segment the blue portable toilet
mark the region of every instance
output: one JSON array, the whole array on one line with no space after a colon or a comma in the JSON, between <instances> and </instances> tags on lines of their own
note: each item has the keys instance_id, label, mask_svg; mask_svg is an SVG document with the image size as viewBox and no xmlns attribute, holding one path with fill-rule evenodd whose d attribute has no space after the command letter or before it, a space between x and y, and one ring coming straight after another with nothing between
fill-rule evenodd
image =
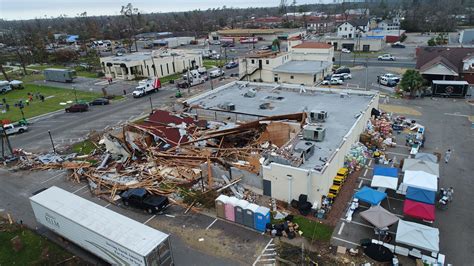
<instances>
[{"instance_id":1,"label":"blue portable toilet","mask_svg":"<svg viewBox=\"0 0 474 266\"><path fill-rule=\"evenodd\" d=\"M269 223L270 223L270 209L265 207L259 206L255 212L255 229L261 232L264 232L266 228L266 224Z\"/></svg>"},{"instance_id":2,"label":"blue portable toilet","mask_svg":"<svg viewBox=\"0 0 474 266\"><path fill-rule=\"evenodd\" d=\"M243 224L248 227L251 228L255 228L255 213L259 206L253 203L251 203L247 205L244 211Z\"/></svg>"},{"instance_id":3,"label":"blue portable toilet","mask_svg":"<svg viewBox=\"0 0 474 266\"><path fill-rule=\"evenodd\" d=\"M249 204L249 202L245 200L241 199L236 204L234 209L235 213L235 222L239 224L244 224L244 217L245 209Z\"/></svg>"}]
</instances>

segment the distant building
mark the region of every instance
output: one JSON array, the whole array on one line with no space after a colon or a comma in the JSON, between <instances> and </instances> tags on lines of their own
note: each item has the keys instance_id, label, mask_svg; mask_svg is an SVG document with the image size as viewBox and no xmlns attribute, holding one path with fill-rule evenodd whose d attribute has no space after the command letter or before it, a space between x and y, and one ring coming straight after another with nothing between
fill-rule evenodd
<instances>
[{"instance_id":1,"label":"distant building","mask_svg":"<svg viewBox=\"0 0 474 266\"><path fill-rule=\"evenodd\" d=\"M188 50L169 50L167 51L155 51L152 53L136 53L119 56L104 57L100 58L101 65L106 77L110 77L116 79L131 80L142 77L163 77L175 74L180 73L187 69L202 66L203 63L201 53Z\"/></svg>"},{"instance_id":2,"label":"distant building","mask_svg":"<svg viewBox=\"0 0 474 266\"><path fill-rule=\"evenodd\" d=\"M221 38L233 38L237 39L244 37L254 37L260 39L258 40L272 41L277 38L285 40L289 38L300 37L304 37L306 34L306 30L302 29L292 29L278 28L276 29L234 29L220 30L216 32L211 32L209 35L209 40L218 40Z\"/></svg>"},{"instance_id":3,"label":"distant building","mask_svg":"<svg viewBox=\"0 0 474 266\"><path fill-rule=\"evenodd\" d=\"M313 16L307 18L307 29L318 33L327 33L335 31L336 27L336 21L335 19L331 17L327 17L319 16L317 17Z\"/></svg>"},{"instance_id":4,"label":"distant building","mask_svg":"<svg viewBox=\"0 0 474 266\"><path fill-rule=\"evenodd\" d=\"M344 22L337 26L337 36L343 38L354 38L364 34L365 33L369 31L369 25L370 27L369 21L366 17L361 19L356 19L349 21Z\"/></svg>"},{"instance_id":5,"label":"distant building","mask_svg":"<svg viewBox=\"0 0 474 266\"><path fill-rule=\"evenodd\" d=\"M333 63L334 50L332 46L326 43L310 42L304 42L298 41L295 43L289 42L289 52L280 53L275 51L253 53L239 60L239 76L244 80L258 82L272 82L279 83L302 84L311 86L322 80L324 76L331 72Z\"/></svg>"},{"instance_id":6,"label":"distant building","mask_svg":"<svg viewBox=\"0 0 474 266\"><path fill-rule=\"evenodd\" d=\"M470 84L474 84L474 48L452 47L419 47L416 52L417 62L416 67L425 78L430 81L435 80L462 80L466 81Z\"/></svg>"},{"instance_id":7,"label":"distant building","mask_svg":"<svg viewBox=\"0 0 474 266\"><path fill-rule=\"evenodd\" d=\"M142 33L135 35L139 40L140 38L153 40L156 39L160 39L164 38L173 37L173 33L171 32L148 32L144 33Z\"/></svg>"}]
</instances>

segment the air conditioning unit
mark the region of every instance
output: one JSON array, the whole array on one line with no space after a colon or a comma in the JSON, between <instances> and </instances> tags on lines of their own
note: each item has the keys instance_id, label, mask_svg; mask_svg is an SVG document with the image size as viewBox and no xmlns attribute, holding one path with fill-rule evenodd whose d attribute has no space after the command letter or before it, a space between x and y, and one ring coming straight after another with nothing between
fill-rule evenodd
<instances>
[{"instance_id":1,"label":"air conditioning unit","mask_svg":"<svg viewBox=\"0 0 474 266\"><path fill-rule=\"evenodd\" d=\"M315 110L311 111L309 117L310 117L310 121L311 123L318 122L325 122L328 116L328 113L325 111L313 111Z\"/></svg>"},{"instance_id":2,"label":"air conditioning unit","mask_svg":"<svg viewBox=\"0 0 474 266\"><path fill-rule=\"evenodd\" d=\"M326 129L324 127L317 125L306 125L303 129L303 137L305 140L309 140L321 142L323 141L325 137L325 133Z\"/></svg>"},{"instance_id":3,"label":"air conditioning unit","mask_svg":"<svg viewBox=\"0 0 474 266\"><path fill-rule=\"evenodd\" d=\"M228 111L234 111L235 109L235 105L232 103L225 103L224 105L224 109Z\"/></svg>"}]
</instances>

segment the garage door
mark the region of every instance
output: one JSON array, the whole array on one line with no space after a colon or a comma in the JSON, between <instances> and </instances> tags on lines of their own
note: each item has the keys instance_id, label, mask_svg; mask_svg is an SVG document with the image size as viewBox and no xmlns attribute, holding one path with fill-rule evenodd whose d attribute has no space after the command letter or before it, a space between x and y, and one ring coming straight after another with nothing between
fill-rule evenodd
<instances>
[{"instance_id":1,"label":"garage door","mask_svg":"<svg viewBox=\"0 0 474 266\"><path fill-rule=\"evenodd\" d=\"M354 44L350 43L345 43L347 44L342 44L342 48L345 48L351 51L354 51Z\"/></svg>"}]
</instances>

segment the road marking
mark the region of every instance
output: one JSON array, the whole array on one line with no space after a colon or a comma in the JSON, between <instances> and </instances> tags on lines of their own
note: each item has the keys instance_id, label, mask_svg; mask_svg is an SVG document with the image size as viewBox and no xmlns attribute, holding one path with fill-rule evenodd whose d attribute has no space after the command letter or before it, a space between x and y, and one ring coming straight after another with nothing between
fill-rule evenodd
<instances>
[{"instance_id":1,"label":"road marking","mask_svg":"<svg viewBox=\"0 0 474 266\"><path fill-rule=\"evenodd\" d=\"M357 246L360 246L360 244L346 240L336 237L332 237L332 239L338 240L344 242Z\"/></svg>"},{"instance_id":2,"label":"road marking","mask_svg":"<svg viewBox=\"0 0 474 266\"><path fill-rule=\"evenodd\" d=\"M368 171L367 167L366 170L364 172L363 176L366 177Z\"/></svg>"},{"instance_id":3,"label":"road marking","mask_svg":"<svg viewBox=\"0 0 474 266\"><path fill-rule=\"evenodd\" d=\"M338 232L338 235L342 235L341 234L345 225L345 222L342 222L341 226Z\"/></svg>"},{"instance_id":4,"label":"road marking","mask_svg":"<svg viewBox=\"0 0 474 266\"><path fill-rule=\"evenodd\" d=\"M207 230L219 219L216 218L207 228L206 226L206 230Z\"/></svg>"},{"instance_id":5,"label":"road marking","mask_svg":"<svg viewBox=\"0 0 474 266\"><path fill-rule=\"evenodd\" d=\"M261 260L262 255L263 255L266 250L270 245L271 243L272 245L273 239L274 238L271 238L264 248L260 255L257 258L252 265L253 266L254 266L258 263L256 262L263 261L274 261L274 259L269 259Z\"/></svg>"},{"instance_id":6,"label":"road marking","mask_svg":"<svg viewBox=\"0 0 474 266\"><path fill-rule=\"evenodd\" d=\"M75 194L81 190L87 187L89 185L84 185L84 186L74 191L73 194Z\"/></svg>"},{"instance_id":7,"label":"road marking","mask_svg":"<svg viewBox=\"0 0 474 266\"><path fill-rule=\"evenodd\" d=\"M106 208L112 204L110 203L108 203L108 204L104 206Z\"/></svg>"},{"instance_id":8,"label":"road marking","mask_svg":"<svg viewBox=\"0 0 474 266\"><path fill-rule=\"evenodd\" d=\"M57 174L48 179L41 182L41 184L43 184L59 176L64 174L64 172L61 172Z\"/></svg>"},{"instance_id":9,"label":"road marking","mask_svg":"<svg viewBox=\"0 0 474 266\"><path fill-rule=\"evenodd\" d=\"M362 188L361 187L363 183L363 180L361 180L359 184L358 188Z\"/></svg>"},{"instance_id":10,"label":"road marking","mask_svg":"<svg viewBox=\"0 0 474 266\"><path fill-rule=\"evenodd\" d=\"M465 117L469 117L469 115L467 115L456 113L444 113L444 115L452 116Z\"/></svg>"},{"instance_id":11,"label":"road marking","mask_svg":"<svg viewBox=\"0 0 474 266\"><path fill-rule=\"evenodd\" d=\"M354 224L365 227L369 228L373 228L372 229L376 227L369 225L361 223L355 221L351 221L352 224ZM388 232L392 234L396 234L395 232L389 231ZM344 221L343 217L342 219L341 217L340 219Z\"/></svg>"},{"instance_id":12,"label":"road marking","mask_svg":"<svg viewBox=\"0 0 474 266\"><path fill-rule=\"evenodd\" d=\"M368 181L372 181L372 179L361 177L359 177L359 179Z\"/></svg>"},{"instance_id":13,"label":"road marking","mask_svg":"<svg viewBox=\"0 0 474 266\"><path fill-rule=\"evenodd\" d=\"M148 219L148 220L143 223L143 224L147 225L146 224L154 218L157 216L155 215L153 215L153 216Z\"/></svg>"}]
</instances>

